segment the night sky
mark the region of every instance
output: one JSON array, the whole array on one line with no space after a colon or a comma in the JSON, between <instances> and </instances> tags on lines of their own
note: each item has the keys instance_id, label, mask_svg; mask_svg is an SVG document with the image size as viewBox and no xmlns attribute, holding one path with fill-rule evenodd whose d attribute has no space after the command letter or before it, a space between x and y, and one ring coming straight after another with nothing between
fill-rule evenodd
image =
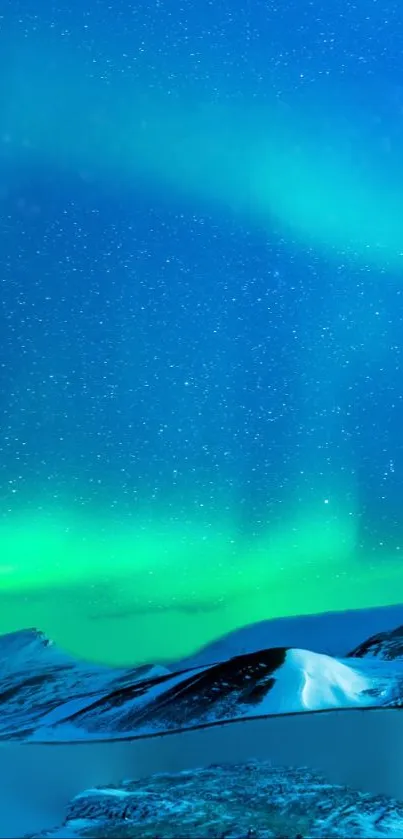
<instances>
[{"instance_id":1,"label":"night sky","mask_svg":"<svg viewBox=\"0 0 403 839\"><path fill-rule=\"evenodd\" d=\"M392 2L322 3L122 2L35 3L25 0L9 6L0 22L0 283L0 632L35 624L72 652L117 664L184 655L231 629L268 617L399 602L403 599L402 465L403 191L403 8Z\"/></svg>"}]
</instances>

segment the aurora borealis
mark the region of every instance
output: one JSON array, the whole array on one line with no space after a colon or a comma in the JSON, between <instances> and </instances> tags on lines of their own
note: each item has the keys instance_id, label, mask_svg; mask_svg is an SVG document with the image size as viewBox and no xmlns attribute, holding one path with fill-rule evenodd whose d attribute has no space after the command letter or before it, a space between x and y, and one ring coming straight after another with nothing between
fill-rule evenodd
<instances>
[{"instance_id":1,"label":"aurora borealis","mask_svg":"<svg viewBox=\"0 0 403 839\"><path fill-rule=\"evenodd\" d=\"M181 656L235 628L268 617L400 602L403 598L401 496L403 406L401 376L403 221L402 88L392 66L395 52L381 18L346 13L323 22L314 7L302 22L300 47L289 28L295 9L271 10L259 3L249 11L248 42L243 41L246 13L240 7L233 17L218 3L177 16L174 2L139 5L130 12L118 2L113 17L108 4L56 13L45 1L38 17L26 0L4 28L0 130L1 265L0 632L35 624L68 650L101 661L126 664Z\"/></svg>"},{"instance_id":2,"label":"aurora borealis","mask_svg":"<svg viewBox=\"0 0 403 839\"><path fill-rule=\"evenodd\" d=\"M320 519L316 522L306 518L298 526L283 526L283 532L265 536L241 547L230 530L224 531L198 522L171 526L161 523L145 530L137 521L130 529L124 521L117 528L66 513L64 518L52 517L50 522L43 518L14 522L0 534L10 564L2 566L2 603L1 630L19 626L24 613L26 622L45 624L63 646L86 657L117 663L132 660L145 661L190 653L198 646L238 626L240 614L245 623L283 615L342 608L358 608L374 602L381 606L399 600L402 592L401 569L392 556L384 562L363 563L355 555L354 533L346 526ZM133 657L133 643L142 650Z\"/></svg>"}]
</instances>

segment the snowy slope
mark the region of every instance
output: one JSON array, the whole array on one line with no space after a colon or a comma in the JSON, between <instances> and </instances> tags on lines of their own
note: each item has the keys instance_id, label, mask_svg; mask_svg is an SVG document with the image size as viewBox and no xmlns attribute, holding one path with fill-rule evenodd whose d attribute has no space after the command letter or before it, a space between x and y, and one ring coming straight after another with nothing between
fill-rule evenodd
<instances>
[{"instance_id":1,"label":"snowy slope","mask_svg":"<svg viewBox=\"0 0 403 839\"><path fill-rule=\"evenodd\" d=\"M136 682L104 695L60 720L52 714L44 716L32 736L36 740L54 739L59 740L137 736L152 733L181 730L228 720L276 714L328 709L392 705L399 704L403 674L401 667L391 671L390 665L376 662L374 666L351 660L342 661L309 651L274 648L236 657L214 665Z\"/></svg>"},{"instance_id":2,"label":"snowy slope","mask_svg":"<svg viewBox=\"0 0 403 839\"><path fill-rule=\"evenodd\" d=\"M270 696L270 712L283 712L359 706L374 704L367 692L373 687L374 681L370 674L366 675L334 658L304 650L288 650L284 664L278 673L278 677ZM262 712L266 712L267 703L263 703Z\"/></svg>"}]
</instances>

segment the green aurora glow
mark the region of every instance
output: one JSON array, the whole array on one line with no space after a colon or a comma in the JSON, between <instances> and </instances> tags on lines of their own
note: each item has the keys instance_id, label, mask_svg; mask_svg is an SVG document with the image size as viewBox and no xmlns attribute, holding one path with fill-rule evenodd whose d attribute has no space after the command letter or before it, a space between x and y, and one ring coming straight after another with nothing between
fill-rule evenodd
<instances>
[{"instance_id":1,"label":"green aurora glow","mask_svg":"<svg viewBox=\"0 0 403 839\"><path fill-rule=\"evenodd\" d=\"M141 520L120 523L70 514L15 517L1 526L0 541L2 546L0 632L10 631L25 625L37 625L66 650L88 658L114 664L154 661L186 655L213 639L244 624L277 616L397 603L403 599L403 578L396 554L383 560L365 561L358 554L353 516L332 516L329 503L319 516L307 513L284 524L282 528L244 545L228 522L210 524L197 518L184 524Z\"/></svg>"}]
</instances>

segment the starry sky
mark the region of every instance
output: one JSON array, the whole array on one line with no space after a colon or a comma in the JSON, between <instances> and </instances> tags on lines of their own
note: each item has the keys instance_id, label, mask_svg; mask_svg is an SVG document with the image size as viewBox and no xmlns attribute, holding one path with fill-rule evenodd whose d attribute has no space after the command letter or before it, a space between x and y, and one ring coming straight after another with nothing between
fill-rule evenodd
<instances>
[{"instance_id":1,"label":"starry sky","mask_svg":"<svg viewBox=\"0 0 403 839\"><path fill-rule=\"evenodd\" d=\"M403 594L402 460L403 168L401 153L403 134L403 10L393 2L233 2L78 2L60 5L23 0L5 11L0 32L2 85L0 116L0 632L35 624L71 652L108 663L125 664L181 656L235 628L268 617L399 602Z\"/></svg>"}]
</instances>

